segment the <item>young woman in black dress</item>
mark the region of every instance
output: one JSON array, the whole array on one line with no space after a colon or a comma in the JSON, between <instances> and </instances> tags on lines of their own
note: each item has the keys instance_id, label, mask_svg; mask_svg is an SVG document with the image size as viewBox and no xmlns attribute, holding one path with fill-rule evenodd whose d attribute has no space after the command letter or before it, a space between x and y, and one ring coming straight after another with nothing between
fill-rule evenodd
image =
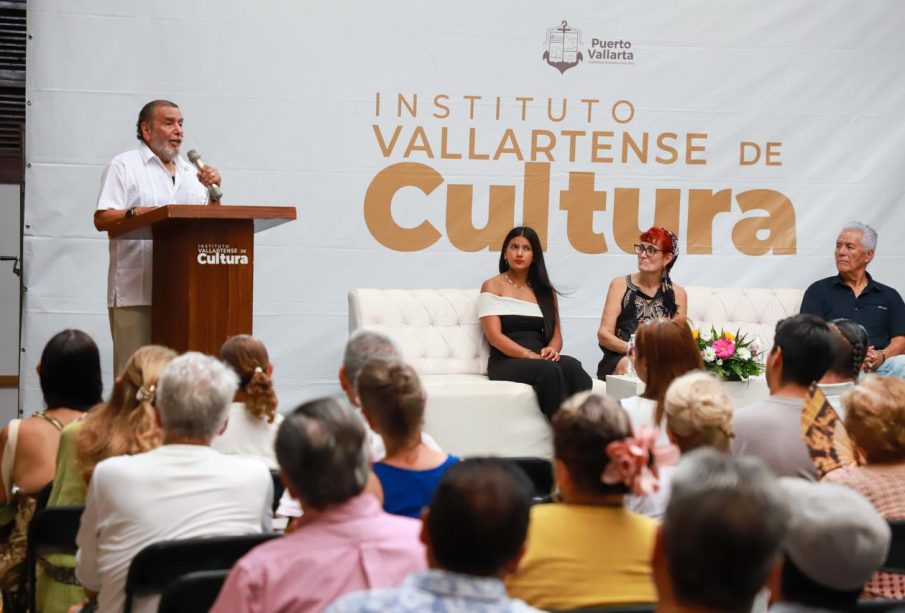
<instances>
[{"instance_id":1,"label":"young woman in black dress","mask_svg":"<svg viewBox=\"0 0 905 613\"><path fill-rule=\"evenodd\" d=\"M478 312L484 333L492 347L488 365L488 374L491 380L505 380L526 383L533 386L542 412L550 419L564 400L574 393L592 388L592 381L576 358L560 354L562 343L556 291L548 277L539 238L533 228L517 227L510 231L504 241L499 263L500 274L485 281L482 285L478 305Z\"/></svg>"}]
</instances>

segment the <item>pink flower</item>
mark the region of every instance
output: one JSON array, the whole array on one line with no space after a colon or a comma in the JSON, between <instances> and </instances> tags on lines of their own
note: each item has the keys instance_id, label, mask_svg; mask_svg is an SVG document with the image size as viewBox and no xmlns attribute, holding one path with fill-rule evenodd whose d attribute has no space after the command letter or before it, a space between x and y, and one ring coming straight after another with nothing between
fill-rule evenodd
<instances>
[{"instance_id":1,"label":"pink flower","mask_svg":"<svg viewBox=\"0 0 905 613\"><path fill-rule=\"evenodd\" d=\"M713 343L712 346L717 357L723 359L732 357L735 351L735 343L731 340L724 338L720 338Z\"/></svg>"},{"instance_id":2,"label":"pink flower","mask_svg":"<svg viewBox=\"0 0 905 613\"><path fill-rule=\"evenodd\" d=\"M618 441L614 441L608 444L605 451L609 461L601 477L602 482L608 485L622 483L627 486L632 493L639 496L646 495L657 490L659 485L656 474L648 467L651 451L655 444L657 436L657 431L643 426L631 437Z\"/></svg>"}]
</instances>

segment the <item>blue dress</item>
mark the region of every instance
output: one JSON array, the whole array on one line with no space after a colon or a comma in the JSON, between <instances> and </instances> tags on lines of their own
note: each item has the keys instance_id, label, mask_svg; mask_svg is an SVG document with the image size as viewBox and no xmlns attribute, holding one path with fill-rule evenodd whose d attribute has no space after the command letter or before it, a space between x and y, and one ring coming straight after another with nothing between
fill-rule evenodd
<instances>
[{"instance_id":1,"label":"blue dress","mask_svg":"<svg viewBox=\"0 0 905 613\"><path fill-rule=\"evenodd\" d=\"M447 469L460 459L450 454L444 463L435 468L426 470L415 470L405 469L389 465L383 462L378 462L373 465L373 469L381 483L384 494L384 510L389 513L420 519L421 510L428 505L441 478Z\"/></svg>"}]
</instances>

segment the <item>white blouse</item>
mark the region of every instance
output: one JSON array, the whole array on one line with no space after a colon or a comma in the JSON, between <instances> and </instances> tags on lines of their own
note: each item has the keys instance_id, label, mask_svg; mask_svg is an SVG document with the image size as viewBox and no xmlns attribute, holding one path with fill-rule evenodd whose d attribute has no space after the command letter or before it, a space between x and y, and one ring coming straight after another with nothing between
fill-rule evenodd
<instances>
[{"instance_id":1,"label":"white blouse","mask_svg":"<svg viewBox=\"0 0 905 613\"><path fill-rule=\"evenodd\" d=\"M496 295L488 292L480 292L478 299L478 317L482 318L487 316L516 315L535 317L544 317L538 304L520 299Z\"/></svg>"}]
</instances>

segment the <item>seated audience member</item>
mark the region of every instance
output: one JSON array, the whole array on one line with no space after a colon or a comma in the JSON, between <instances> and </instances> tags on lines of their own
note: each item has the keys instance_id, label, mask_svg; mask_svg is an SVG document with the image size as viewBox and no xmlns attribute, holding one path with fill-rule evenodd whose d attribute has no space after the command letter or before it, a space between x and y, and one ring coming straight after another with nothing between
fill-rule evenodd
<instances>
[{"instance_id":1,"label":"seated audience member","mask_svg":"<svg viewBox=\"0 0 905 613\"><path fill-rule=\"evenodd\" d=\"M44 347L37 370L46 408L25 419L13 419L0 432L0 480L0 523L4 536L0 544L0 585L8 602L25 596L18 589L25 553L28 526L36 506L37 495L55 477L55 461L60 441L60 432L67 425L83 417L84 413L101 400L102 384L98 348L86 333L76 330L65 330L52 337Z\"/></svg>"},{"instance_id":2,"label":"seated audience member","mask_svg":"<svg viewBox=\"0 0 905 613\"><path fill-rule=\"evenodd\" d=\"M160 346L147 346L139 349L126 362L123 373L116 379L109 401L93 408L84 419L69 424L62 432L56 463L56 475L48 503L49 507L64 505L83 505L90 477L97 463L109 457L141 453L160 446L162 437L154 405L158 380L163 369L177 354L171 350ZM69 606L79 603L85 598L84 591L75 579L75 556L55 553L42 560L38 567L37 605L39 609L48 613L67 610Z\"/></svg>"},{"instance_id":3,"label":"seated audience member","mask_svg":"<svg viewBox=\"0 0 905 613\"><path fill-rule=\"evenodd\" d=\"M334 399L340 403L349 405L357 410L360 409L360 402L356 390L356 386L359 375L366 363L372 360L384 360L393 361L402 359L401 352L392 340L384 334L363 327L352 334L345 347L342 365L339 370L338 377L344 396ZM368 436L367 443L369 451L369 458L372 463L382 460L386 454L384 442L381 436L373 432L365 421ZM281 498L277 515L296 517L301 516L301 509L296 501L292 499L287 489ZM425 432L422 432L422 441L430 448L440 452L440 448L432 437Z\"/></svg>"},{"instance_id":4,"label":"seated audience member","mask_svg":"<svg viewBox=\"0 0 905 613\"><path fill-rule=\"evenodd\" d=\"M260 459L272 470L279 469L274 450L274 442L277 430L283 419L277 412L277 400L271 378L273 371L266 348L258 339L248 335L236 335L227 340L221 348L219 358L236 372L239 378L239 388L229 410L229 418L226 431L214 438L211 447L225 454L253 457Z\"/></svg>"},{"instance_id":5,"label":"seated audience member","mask_svg":"<svg viewBox=\"0 0 905 613\"><path fill-rule=\"evenodd\" d=\"M817 475L801 432L801 413L810 385L821 378L833 359L833 335L825 321L814 315L800 314L785 318L777 324L773 347L767 357L765 373L770 395L768 399L736 410L733 419L734 440L731 447L733 455L754 455L763 460L776 476L795 476L814 481Z\"/></svg>"},{"instance_id":6,"label":"seated audience member","mask_svg":"<svg viewBox=\"0 0 905 613\"><path fill-rule=\"evenodd\" d=\"M819 381L818 385L824 395L841 419L846 418L842 405L841 398L844 393L851 389L859 377L869 343L869 338L865 328L852 320L844 319L837 319L829 322L829 327L833 335L834 345L833 360L827 370Z\"/></svg>"},{"instance_id":7,"label":"seated audience member","mask_svg":"<svg viewBox=\"0 0 905 613\"><path fill-rule=\"evenodd\" d=\"M656 601L651 575L650 556L656 530L656 521L623 508L625 493L648 493L656 482L648 467L653 436L652 431L633 439L630 418L615 399L585 393L575 395L564 404L553 418L554 452L554 470L562 502L533 506L525 554L517 570L506 582L510 594L538 608L560 610L609 605L651 603Z\"/></svg>"},{"instance_id":8,"label":"seated audience member","mask_svg":"<svg viewBox=\"0 0 905 613\"><path fill-rule=\"evenodd\" d=\"M89 485L77 540L76 576L88 591L98 592L98 608L102 611L118 611L123 609L125 579L133 557L145 547L158 541L220 535L252 534L270 530L272 487L270 474L261 462L246 458L223 455L209 448L210 440L225 427L229 404L238 386L237 377L230 369L214 358L197 353L187 353L171 361L163 370L157 387L157 409L163 433L163 445L144 453L107 458L95 466ZM137 598L133 611L156 611L158 597Z\"/></svg>"},{"instance_id":9,"label":"seated audience member","mask_svg":"<svg viewBox=\"0 0 905 613\"><path fill-rule=\"evenodd\" d=\"M856 385L842 397L846 410L845 427L865 462L862 466L840 468L827 474L822 481L849 487L869 501L886 520L905 520L905 382L897 378L871 375ZM905 575L880 572L867 583L864 592L866 596L905 600Z\"/></svg>"},{"instance_id":10,"label":"seated audience member","mask_svg":"<svg viewBox=\"0 0 905 613\"><path fill-rule=\"evenodd\" d=\"M444 474L428 509L424 512L421 538L426 545L430 570L412 573L399 588L377 590L349 595L337 601L328 611L335 613L369 612L420 613L424 611L477 611L487 613L525 613L537 611L521 601L509 598L501 579L519 564L528 527L532 487L525 474L508 462L495 458L470 458L456 464Z\"/></svg>"},{"instance_id":11,"label":"seated audience member","mask_svg":"<svg viewBox=\"0 0 905 613\"><path fill-rule=\"evenodd\" d=\"M427 505L442 475L459 458L428 447L422 440L422 428L426 396L416 372L404 363L373 360L365 365L357 378L357 391L363 412L372 430L383 438L386 456L372 466L383 490L384 508L389 513L419 518L423 507Z\"/></svg>"},{"instance_id":12,"label":"seated audience member","mask_svg":"<svg viewBox=\"0 0 905 613\"><path fill-rule=\"evenodd\" d=\"M656 319L639 326L636 335L634 362L638 377L645 382L645 391L639 396L634 396L621 400L622 404L630 417L634 428L645 426L658 428L660 432L659 442L664 444L668 443L663 421L665 412L663 403L667 388L675 378L690 371L703 368L702 358L694 340L691 330L685 321L674 319Z\"/></svg>"},{"instance_id":13,"label":"seated audience member","mask_svg":"<svg viewBox=\"0 0 905 613\"><path fill-rule=\"evenodd\" d=\"M234 566L212 610L216 612L249 611L321 611L338 597L352 591L398 585L410 572L426 568L425 551L419 540L420 522L384 513L375 497L364 492L369 472L364 425L355 411L328 398L304 403L285 419L277 433L276 452L286 487L301 504L304 514L296 530L289 535L257 547Z\"/></svg>"},{"instance_id":14,"label":"seated audience member","mask_svg":"<svg viewBox=\"0 0 905 613\"><path fill-rule=\"evenodd\" d=\"M669 438L683 454L700 447L711 447L728 454L731 436L732 404L721 383L716 377L703 371L692 371L677 378L671 383L664 398L667 431ZM672 475L676 465L658 467L659 489L645 496L628 496L626 506L631 510L659 520L664 512L670 496Z\"/></svg>"},{"instance_id":15,"label":"seated audience member","mask_svg":"<svg viewBox=\"0 0 905 613\"><path fill-rule=\"evenodd\" d=\"M653 555L654 576L659 596L658 610L749 613L758 594L778 569L780 549L789 522L789 507L785 493L767 468L757 458L734 458L710 448L700 448L684 456L673 476L672 495L658 533Z\"/></svg>"},{"instance_id":16,"label":"seated audience member","mask_svg":"<svg viewBox=\"0 0 905 613\"><path fill-rule=\"evenodd\" d=\"M785 478L780 481L787 493L791 511L791 519L782 547L784 555L778 601L770 610L775 612L830 611L853 611L866 583L886 559L891 541L891 531L889 525L864 498L848 488L826 483L811 483L800 479Z\"/></svg>"}]
</instances>

